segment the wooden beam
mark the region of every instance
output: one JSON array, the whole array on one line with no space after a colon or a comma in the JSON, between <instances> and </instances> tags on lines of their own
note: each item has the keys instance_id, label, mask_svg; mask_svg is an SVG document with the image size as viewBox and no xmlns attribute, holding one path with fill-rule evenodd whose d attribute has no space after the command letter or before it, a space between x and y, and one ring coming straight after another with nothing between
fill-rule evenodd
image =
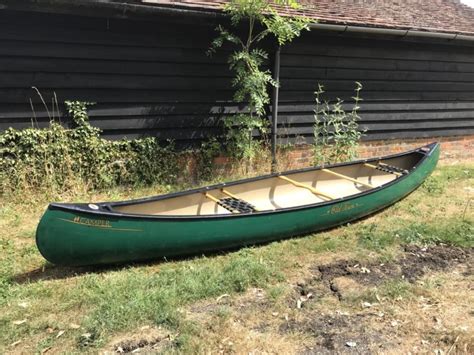
<instances>
[{"instance_id":1,"label":"wooden beam","mask_svg":"<svg viewBox=\"0 0 474 355\"><path fill-rule=\"evenodd\" d=\"M365 166L375 169L378 169L378 167L372 164L368 163L364 163ZM403 174L396 172L390 172L390 173L395 175L398 176L402 176Z\"/></svg>"},{"instance_id":2,"label":"wooden beam","mask_svg":"<svg viewBox=\"0 0 474 355\"><path fill-rule=\"evenodd\" d=\"M295 186L299 187L304 188L312 192L313 194L323 196L325 199L330 200L336 199L335 198L329 195L310 186L300 183L289 178L281 175L277 177L281 179L282 179L288 182L289 182Z\"/></svg>"},{"instance_id":3,"label":"wooden beam","mask_svg":"<svg viewBox=\"0 0 474 355\"><path fill-rule=\"evenodd\" d=\"M241 199L235 195L224 189L221 189L221 192L226 195L233 198L237 199Z\"/></svg>"},{"instance_id":4,"label":"wooden beam","mask_svg":"<svg viewBox=\"0 0 474 355\"><path fill-rule=\"evenodd\" d=\"M320 170L333 175L353 182L359 184L366 186L366 187L375 188L375 186L367 183L362 182L358 180L342 174L337 173L331 170L323 168L323 169Z\"/></svg>"},{"instance_id":5,"label":"wooden beam","mask_svg":"<svg viewBox=\"0 0 474 355\"><path fill-rule=\"evenodd\" d=\"M221 189L221 192L226 195L235 199L242 200L237 196L224 189ZM255 211L259 212L260 211L262 210L258 209L254 206ZM246 202L248 203L247 200ZM252 205L253 207L253 204Z\"/></svg>"}]
</instances>

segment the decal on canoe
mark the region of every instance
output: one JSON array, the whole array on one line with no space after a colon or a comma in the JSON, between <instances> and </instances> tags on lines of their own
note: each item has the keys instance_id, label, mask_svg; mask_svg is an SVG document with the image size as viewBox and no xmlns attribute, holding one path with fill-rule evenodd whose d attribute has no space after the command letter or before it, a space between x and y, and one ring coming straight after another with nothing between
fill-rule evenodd
<instances>
[{"instance_id":1,"label":"decal on canoe","mask_svg":"<svg viewBox=\"0 0 474 355\"><path fill-rule=\"evenodd\" d=\"M109 220L101 219L93 219L76 216L71 220L72 219L57 218L60 220L70 223L88 226L89 227L104 229L108 229L116 231L142 232L142 230L138 229L134 229L116 228L112 226L110 221Z\"/></svg>"},{"instance_id":2,"label":"decal on canoe","mask_svg":"<svg viewBox=\"0 0 474 355\"><path fill-rule=\"evenodd\" d=\"M336 205L332 206L326 213L327 214L334 214L347 211L356 208L361 207L362 205L358 203L342 203L344 204Z\"/></svg>"}]
</instances>

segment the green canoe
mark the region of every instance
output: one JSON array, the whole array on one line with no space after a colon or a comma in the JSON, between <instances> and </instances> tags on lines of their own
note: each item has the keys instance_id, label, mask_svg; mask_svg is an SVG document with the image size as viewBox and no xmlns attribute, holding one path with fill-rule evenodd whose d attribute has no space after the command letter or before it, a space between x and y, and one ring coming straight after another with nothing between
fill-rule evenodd
<instances>
[{"instance_id":1,"label":"green canoe","mask_svg":"<svg viewBox=\"0 0 474 355\"><path fill-rule=\"evenodd\" d=\"M435 168L440 154L439 144L433 143L426 146L401 154L321 167L297 170L215 185L187 191L130 201L89 204L50 204L38 225L36 236L37 247L47 260L58 265L82 265L120 263L184 255L194 255L208 251L222 250L286 238L326 229L369 215L396 202L417 188Z\"/></svg>"}]
</instances>

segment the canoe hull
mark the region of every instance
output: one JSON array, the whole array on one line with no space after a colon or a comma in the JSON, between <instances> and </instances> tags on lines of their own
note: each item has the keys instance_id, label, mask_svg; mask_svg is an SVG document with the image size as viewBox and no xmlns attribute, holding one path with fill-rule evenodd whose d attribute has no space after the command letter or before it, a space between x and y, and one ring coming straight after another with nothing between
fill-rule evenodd
<instances>
[{"instance_id":1,"label":"canoe hull","mask_svg":"<svg viewBox=\"0 0 474 355\"><path fill-rule=\"evenodd\" d=\"M263 243L323 230L367 216L396 202L417 188L433 172L439 157L439 147L437 144L427 157L413 172L387 187L345 199L341 201L304 208L280 211L220 217L184 218L139 218L131 216L97 215L71 209L49 206L39 224L36 235L38 248L43 256L49 261L55 264L76 266L83 265L120 263L186 255L196 255L201 253Z\"/></svg>"}]
</instances>

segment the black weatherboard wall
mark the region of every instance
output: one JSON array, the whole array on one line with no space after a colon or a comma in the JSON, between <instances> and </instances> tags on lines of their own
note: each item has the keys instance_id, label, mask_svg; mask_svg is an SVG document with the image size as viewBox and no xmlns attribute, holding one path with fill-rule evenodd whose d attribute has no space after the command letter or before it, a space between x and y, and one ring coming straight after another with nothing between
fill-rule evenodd
<instances>
[{"instance_id":1,"label":"black weatherboard wall","mask_svg":"<svg viewBox=\"0 0 474 355\"><path fill-rule=\"evenodd\" d=\"M313 129L309 125L313 116L314 100L313 92L318 82L324 85L327 92L324 96L328 99L340 98L349 103L354 93L355 81L362 82L361 126L367 129L365 140L465 135L474 133L474 47L472 43L449 42L445 40L433 42L425 40L415 41L393 37L342 37L338 35L312 31L283 50L281 60L281 73L282 89L280 100L281 121L290 123L289 133L310 135ZM349 104L344 108L351 109Z\"/></svg>"},{"instance_id":2,"label":"black weatherboard wall","mask_svg":"<svg viewBox=\"0 0 474 355\"><path fill-rule=\"evenodd\" d=\"M207 19L167 18L163 16L142 20L90 17L0 10L0 131L12 126L18 128L48 125L49 118L40 98L31 87L38 87L49 107L55 93L60 104L67 99L97 102L90 112L92 124L104 130L104 136L109 138L155 136L161 139L173 139L180 146L194 145L204 138L218 134L220 117L240 109L232 104L231 74L227 69L225 52L208 59L205 52L215 33L216 20ZM280 133L293 141L311 141L315 90L318 83L325 84L328 99L340 98L350 101L356 79L363 84L362 126L368 129L364 140L474 134L474 48L470 43L421 40L417 42L386 37L349 37L321 31L311 31L283 50L281 60ZM32 114L30 98L35 108ZM63 124L69 124L63 115Z\"/></svg>"}]
</instances>

